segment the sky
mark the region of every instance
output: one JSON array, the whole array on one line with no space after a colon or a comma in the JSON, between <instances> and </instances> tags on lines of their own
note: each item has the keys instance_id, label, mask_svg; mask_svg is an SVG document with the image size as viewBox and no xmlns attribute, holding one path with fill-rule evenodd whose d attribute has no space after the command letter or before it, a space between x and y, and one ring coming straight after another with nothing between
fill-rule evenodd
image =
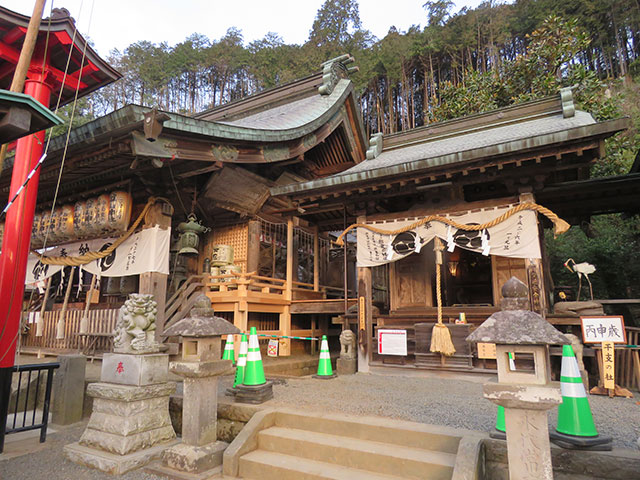
<instances>
[{"instance_id":1,"label":"sky","mask_svg":"<svg viewBox=\"0 0 640 480\"><path fill-rule=\"evenodd\" d=\"M122 51L135 41L146 40L157 44L165 41L171 46L181 42L192 33L200 33L211 39L220 39L231 26L241 29L246 43L263 38L269 31L278 33L287 44L301 44L306 41L317 11L325 0L104 0L47 0L43 17L48 17L52 3L54 8L67 8L76 20L80 32L93 41L95 50L102 56L106 56L114 47ZM364 28L369 30L378 38L384 37L392 25L404 32L413 24L425 25L426 13L422 6L426 0L359 0L360 16ZM31 16L35 0L0 0L0 5L16 12ZM454 0L456 6L452 11L456 12L465 6L475 8L482 0Z\"/></svg>"}]
</instances>

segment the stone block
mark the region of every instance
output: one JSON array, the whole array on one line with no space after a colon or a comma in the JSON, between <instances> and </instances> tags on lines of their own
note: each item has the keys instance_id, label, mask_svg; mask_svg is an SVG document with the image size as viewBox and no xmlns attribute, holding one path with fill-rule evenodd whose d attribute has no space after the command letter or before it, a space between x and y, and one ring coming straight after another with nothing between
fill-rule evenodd
<instances>
[{"instance_id":1,"label":"stone block","mask_svg":"<svg viewBox=\"0 0 640 480\"><path fill-rule=\"evenodd\" d=\"M158 444L167 442L175 438L175 432L170 425L155 429L131 434L126 436L104 432L90 428L85 430L79 441L80 445L107 452L120 455L125 455L137 451L150 448Z\"/></svg>"},{"instance_id":2,"label":"stone block","mask_svg":"<svg viewBox=\"0 0 640 480\"><path fill-rule=\"evenodd\" d=\"M60 425L68 425L82 420L83 413L84 393L84 387L86 368L86 357L82 355L59 355L58 360L60 366L55 372L53 380L53 398L51 407L52 415L52 423Z\"/></svg>"},{"instance_id":3,"label":"stone block","mask_svg":"<svg viewBox=\"0 0 640 480\"><path fill-rule=\"evenodd\" d=\"M147 399L168 396L175 392L176 388L176 384L172 382L142 386L120 385L100 382L89 384L87 388L87 394L96 399L100 398L110 400L126 402L130 402Z\"/></svg>"},{"instance_id":4,"label":"stone block","mask_svg":"<svg viewBox=\"0 0 640 480\"><path fill-rule=\"evenodd\" d=\"M117 353L105 353L102 361L101 382L106 382L125 385L141 386L162 383L168 380L168 354L145 354L141 355Z\"/></svg>"},{"instance_id":5,"label":"stone block","mask_svg":"<svg viewBox=\"0 0 640 480\"><path fill-rule=\"evenodd\" d=\"M172 441L162 444L140 451L125 455L119 455L93 449L76 443L70 444L65 446L63 452L65 457L74 463L97 469L115 475L120 475L132 470L140 468L144 466L153 460L161 458L163 451L169 447L176 444L177 440Z\"/></svg>"},{"instance_id":6,"label":"stone block","mask_svg":"<svg viewBox=\"0 0 640 480\"><path fill-rule=\"evenodd\" d=\"M213 468L222 465L223 454L228 445L226 442L218 441L204 446L193 446L182 443L174 446L164 451L163 456L163 463L168 467L179 471L193 473L199 473Z\"/></svg>"},{"instance_id":7,"label":"stone block","mask_svg":"<svg viewBox=\"0 0 640 480\"><path fill-rule=\"evenodd\" d=\"M99 431L118 435L127 436L164 427L171 426L170 416L160 408L155 410L149 410L129 416L122 416L98 412L94 412L91 417L87 427Z\"/></svg>"},{"instance_id":8,"label":"stone block","mask_svg":"<svg viewBox=\"0 0 640 480\"><path fill-rule=\"evenodd\" d=\"M118 400L111 400L97 397L94 403L93 412L123 417L128 417L150 411L155 411L166 407L167 400L165 396L154 398L149 398L126 402Z\"/></svg>"},{"instance_id":9,"label":"stone block","mask_svg":"<svg viewBox=\"0 0 640 480\"><path fill-rule=\"evenodd\" d=\"M347 358L338 358L336 363L338 375L348 375L355 374L357 370L357 362L355 358L351 359Z\"/></svg>"}]
</instances>

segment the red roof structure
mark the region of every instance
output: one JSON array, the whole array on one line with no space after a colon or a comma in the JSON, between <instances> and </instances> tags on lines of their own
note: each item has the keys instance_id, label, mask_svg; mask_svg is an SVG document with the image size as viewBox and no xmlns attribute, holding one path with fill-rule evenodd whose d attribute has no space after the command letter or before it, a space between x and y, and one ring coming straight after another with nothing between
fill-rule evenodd
<instances>
[{"instance_id":1,"label":"red roof structure","mask_svg":"<svg viewBox=\"0 0 640 480\"><path fill-rule=\"evenodd\" d=\"M73 101L78 83L80 83L79 96L83 96L121 78L121 74L105 62L88 44L80 33L76 31L75 21L66 9L54 9L50 18L42 19L36 46L30 69L35 68L42 63L46 50L47 68L53 78L52 98L57 98L62 85L63 89L60 106ZM0 6L0 88L8 89L13 76L30 18ZM65 70L70 51L71 56L66 77Z\"/></svg>"}]
</instances>

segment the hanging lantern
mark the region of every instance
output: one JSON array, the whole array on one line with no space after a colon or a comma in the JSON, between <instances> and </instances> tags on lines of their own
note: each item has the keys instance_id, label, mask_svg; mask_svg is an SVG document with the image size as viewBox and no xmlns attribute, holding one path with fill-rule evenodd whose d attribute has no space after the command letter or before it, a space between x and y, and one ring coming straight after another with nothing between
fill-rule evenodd
<instances>
[{"instance_id":1,"label":"hanging lantern","mask_svg":"<svg viewBox=\"0 0 640 480\"><path fill-rule=\"evenodd\" d=\"M84 238L87 233L87 226L85 222L85 218L87 210L86 201L79 201L74 204L73 226L74 230L74 236L76 239L80 239Z\"/></svg>"},{"instance_id":2,"label":"hanging lantern","mask_svg":"<svg viewBox=\"0 0 640 480\"><path fill-rule=\"evenodd\" d=\"M195 214L190 214L188 217L188 222L183 222L178 225L178 230L180 233L180 237L178 242L179 248L178 255L192 254L196 255L199 253L197 249L199 244L199 234L207 232L211 229L204 226L199 222L197 220Z\"/></svg>"},{"instance_id":3,"label":"hanging lantern","mask_svg":"<svg viewBox=\"0 0 640 480\"><path fill-rule=\"evenodd\" d=\"M122 191L115 191L110 194L109 200L108 223L109 229L113 232L122 232L126 231L131 218L132 204L132 198L129 193Z\"/></svg>"}]
</instances>

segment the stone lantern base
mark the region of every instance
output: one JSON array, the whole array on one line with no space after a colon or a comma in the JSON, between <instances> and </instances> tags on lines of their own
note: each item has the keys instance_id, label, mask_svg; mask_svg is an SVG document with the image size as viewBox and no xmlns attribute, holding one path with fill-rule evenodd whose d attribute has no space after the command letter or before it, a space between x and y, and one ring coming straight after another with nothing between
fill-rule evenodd
<instances>
[{"instance_id":1,"label":"stone lantern base","mask_svg":"<svg viewBox=\"0 0 640 480\"><path fill-rule=\"evenodd\" d=\"M222 466L224 450L229 446L227 442L217 441L203 446L195 446L182 443L173 446L163 452L163 464L171 469L189 473L196 474Z\"/></svg>"}]
</instances>

